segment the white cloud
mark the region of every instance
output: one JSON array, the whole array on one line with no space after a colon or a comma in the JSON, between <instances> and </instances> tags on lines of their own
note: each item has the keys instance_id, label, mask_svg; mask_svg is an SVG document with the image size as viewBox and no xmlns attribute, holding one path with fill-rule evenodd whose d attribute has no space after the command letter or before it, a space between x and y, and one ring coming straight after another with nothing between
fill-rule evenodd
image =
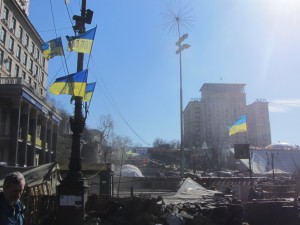
<instances>
[{"instance_id":1,"label":"white cloud","mask_svg":"<svg viewBox=\"0 0 300 225\"><path fill-rule=\"evenodd\" d=\"M300 99L288 99L282 100L284 99L277 99L279 100L274 100L269 102L269 111L272 112L285 112L289 111L293 108L298 107L300 107Z\"/></svg>"}]
</instances>

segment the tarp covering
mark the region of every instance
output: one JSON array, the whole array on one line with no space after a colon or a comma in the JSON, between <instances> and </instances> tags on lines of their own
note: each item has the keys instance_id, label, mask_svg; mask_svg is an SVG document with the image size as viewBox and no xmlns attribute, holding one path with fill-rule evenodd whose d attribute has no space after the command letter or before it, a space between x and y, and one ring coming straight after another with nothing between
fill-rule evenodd
<instances>
[{"instance_id":1,"label":"tarp covering","mask_svg":"<svg viewBox=\"0 0 300 225\"><path fill-rule=\"evenodd\" d=\"M142 172L141 173L140 169L133 165L127 164L126 164L122 166L121 175L123 177L143 177ZM119 170L115 172L115 175L118 176L120 175L120 168Z\"/></svg>"},{"instance_id":2,"label":"tarp covering","mask_svg":"<svg viewBox=\"0 0 300 225\"><path fill-rule=\"evenodd\" d=\"M187 202L192 203L201 202L205 200L206 201L210 199L213 200L214 195L219 195L223 193L218 191L209 190L205 188L190 178L186 178L178 190L174 195L169 196L165 196L163 197L163 201L167 204L177 204Z\"/></svg>"},{"instance_id":3,"label":"tarp covering","mask_svg":"<svg viewBox=\"0 0 300 225\"><path fill-rule=\"evenodd\" d=\"M283 174L282 175L290 174L286 172L277 168L275 168L273 172L273 169L263 174L270 175L274 174L273 173L277 175Z\"/></svg>"},{"instance_id":4,"label":"tarp covering","mask_svg":"<svg viewBox=\"0 0 300 225\"><path fill-rule=\"evenodd\" d=\"M21 172L24 176L28 187L31 187L35 185L40 184L47 181L53 183L54 178L56 184L60 179L58 171L59 168L57 163L48 163L50 164L45 164L40 166L34 167L15 167L1 166L0 169L0 179L1 177L0 184L0 189L2 190L3 183L6 175L12 172L17 171Z\"/></svg>"},{"instance_id":5,"label":"tarp covering","mask_svg":"<svg viewBox=\"0 0 300 225\"><path fill-rule=\"evenodd\" d=\"M291 174L297 172L300 168L300 151L291 149L292 150L277 149L275 150L251 150L251 156L252 154L251 160L252 170L253 174L264 174L269 171L272 170L272 161L275 168L279 169L283 171ZM249 167L249 159L240 159L240 169L250 168ZM231 149L230 148L230 152L231 150L233 155L235 150Z\"/></svg>"}]
</instances>

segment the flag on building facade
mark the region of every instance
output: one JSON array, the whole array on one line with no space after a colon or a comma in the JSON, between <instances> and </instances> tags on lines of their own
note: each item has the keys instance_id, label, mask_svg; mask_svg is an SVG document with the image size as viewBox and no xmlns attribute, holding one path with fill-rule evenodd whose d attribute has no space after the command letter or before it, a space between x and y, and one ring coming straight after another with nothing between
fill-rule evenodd
<instances>
[{"instance_id":1,"label":"flag on building facade","mask_svg":"<svg viewBox=\"0 0 300 225\"><path fill-rule=\"evenodd\" d=\"M47 59L53 58L55 56L59 56L64 55L64 53L62 43L61 37L54 39L44 43L42 46L42 50L43 56Z\"/></svg>"},{"instance_id":2,"label":"flag on building facade","mask_svg":"<svg viewBox=\"0 0 300 225\"><path fill-rule=\"evenodd\" d=\"M66 37L68 41L68 46L67 50L69 51L73 51L83 53L90 53L92 48L94 38L96 31L96 27L84 33L77 36L71 36L73 37L67 36Z\"/></svg>"},{"instance_id":3,"label":"flag on building facade","mask_svg":"<svg viewBox=\"0 0 300 225\"><path fill-rule=\"evenodd\" d=\"M247 121L246 115L244 115L241 117L236 121L235 121L233 125L228 127L229 129L229 134L230 136L234 134L242 132L246 132L247 130L247 123L246 119Z\"/></svg>"},{"instance_id":4,"label":"flag on building facade","mask_svg":"<svg viewBox=\"0 0 300 225\"><path fill-rule=\"evenodd\" d=\"M87 84L86 89L85 95L83 99L83 101L87 102L91 101L92 96L95 88L96 82L92 83Z\"/></svg>"},{"instance_id":5,"label":"flag on building facade","mask_svg":"<svg viewBox=\"0 0 300 225\"><path fill-rule=\"evenodd\" d=\"M55 95L68 94L68 95L84 97L85 95L86 89L86 85L88 73L88 70L84 70L79 72L62 77L56 79L56 81L49 87L50 93Z\"/></svg>"}]
</instances>

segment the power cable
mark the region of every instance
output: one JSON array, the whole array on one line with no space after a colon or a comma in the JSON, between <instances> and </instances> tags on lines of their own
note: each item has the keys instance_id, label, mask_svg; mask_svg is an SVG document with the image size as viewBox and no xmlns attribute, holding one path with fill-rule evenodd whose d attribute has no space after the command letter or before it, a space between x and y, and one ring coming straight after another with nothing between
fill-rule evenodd
<instances>
[{"instance_id":1,"label":"power cable","mask_svg":"<svg viewBox=\"0 0 300 225\"><path fill-rule=\"evenodd\" d=\"M50 0L51 12L53 24L55 32L56 38L58 37L56 27L54 16L52 1L53 0ZM64 55L63 53L64 58L64 62L61 58L62 64L63 66L64 64L66 67L67 73L66 73L65 68L64 66L63 67L65 74L66 74L70 74L69 73L68 67L66 61L65 53ZM62 52L64 53L64 51Z\"/></svg>"},{"instance_id":2,"label":"power cable","mask_svg":"<svg viewBox=\"0 0 300 225\"><path fill-rule=\"evenodd\" d=\"M121 112L119 108L115 102L112 96L108 90L106 86L104 81L103 80L103 84L106 90L104 93L107 98L109 102L112 106L113 108L117 113L123 121L129 128L144 144L149 145L151 145L145 141L133 128L128 122L125 118ZM96 69L96 70L100 71L99 70L96 63L95 62L93 57L91 54L91 58L94 65ZM98 83L97 77L96 80Z\"/></svg>"}]
</instances>

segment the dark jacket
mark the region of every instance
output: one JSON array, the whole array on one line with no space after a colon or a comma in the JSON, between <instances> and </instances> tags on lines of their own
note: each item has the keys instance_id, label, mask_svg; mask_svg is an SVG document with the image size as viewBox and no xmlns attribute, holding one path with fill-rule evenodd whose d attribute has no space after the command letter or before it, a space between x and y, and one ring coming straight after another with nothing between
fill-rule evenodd
<instances>
[{"instance_id":1,"label":"dark jacket","mask_svg":"<svg viewBox=\"0 0 300 225\"><path fill-rule=\"evenodd\" d=\"M24 221L23 214L23 209L22 205L20 201L14 206L9 205L7 201L4 196L3 192L1 192L0 195L0 224L3 225L23 225L23 219Z\"/></svg>"}]
</instances>

